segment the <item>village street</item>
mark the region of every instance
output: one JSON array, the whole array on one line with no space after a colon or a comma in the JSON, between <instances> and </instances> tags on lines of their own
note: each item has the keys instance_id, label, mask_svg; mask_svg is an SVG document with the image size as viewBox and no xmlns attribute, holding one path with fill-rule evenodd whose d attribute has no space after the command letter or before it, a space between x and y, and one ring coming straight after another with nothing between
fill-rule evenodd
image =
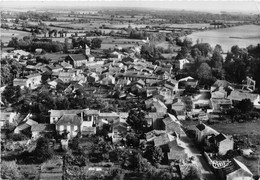
<instances>
[{"instance_id":1,"label":"village street","mask_svg":"<svg viewBox=\"0 0 260 180\"><path fill-rule=\"evenodd\" d=\"M188 155L188 157L192 157L193 155L195 162L201 170L204 180L217 180L217 178L212 171L211 171L209 166L205 159L203 157L199 150L195 147L194 142L184 133L180 138L183 143L184 148L185 146L185 151Z\"/></svg>"}]
</instances>

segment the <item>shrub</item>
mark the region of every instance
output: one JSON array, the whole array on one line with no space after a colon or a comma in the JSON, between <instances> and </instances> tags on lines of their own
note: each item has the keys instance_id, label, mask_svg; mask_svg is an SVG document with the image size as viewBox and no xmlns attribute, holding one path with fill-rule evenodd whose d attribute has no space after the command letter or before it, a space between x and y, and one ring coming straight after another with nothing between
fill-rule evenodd
<instances>
[{"instance_id":1,"label":"shrub","mask_svg":"<svg viewBox=\"0 0 260 180\"><path fill-rule=\"evenodd\" d=\"M9 134L8 137L10 140L15 141L20 141L28 139L27 138L25 135L20 133L21 134L17 134L11 133L13 134Z\"/></svg>"},{"instance_id":2,"label":"shrub","mask_svg":"<svg viewBox=\"0 0 260 180\"><path fill-rule=\"evenodd\" d=\"M4 161L2 162L1 173L1 178L4 179L20 179L21 177L21 175L17 165L15 161L11 161L7 162L8 161Z\"/></svg>"}]
</instances>

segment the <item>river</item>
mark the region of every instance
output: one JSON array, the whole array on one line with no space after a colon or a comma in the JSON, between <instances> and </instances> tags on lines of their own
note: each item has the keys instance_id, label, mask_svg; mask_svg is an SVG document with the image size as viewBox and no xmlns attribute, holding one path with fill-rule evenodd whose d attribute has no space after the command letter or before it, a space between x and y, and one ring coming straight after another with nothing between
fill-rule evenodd
<instances>
[{"instance_id":1,"label":"river","mask_svg":"<svg viewBox=\"0 0 260 180\"><path fill-rule=\"evenodd\" d=\"M220 44L224 52L230 51L230 50L233 45L237 45L241 48L245 48L249 46L250 45L255 45L260 44L260 26L256 25L241 25L243 26L239 26L228 28L219 29L204 31L195 32L187 36L187 37L192 39L192 40L194 44L198 40L203 43L208 43L214 48L216 44Z\"/></svg>"}]
</instances>

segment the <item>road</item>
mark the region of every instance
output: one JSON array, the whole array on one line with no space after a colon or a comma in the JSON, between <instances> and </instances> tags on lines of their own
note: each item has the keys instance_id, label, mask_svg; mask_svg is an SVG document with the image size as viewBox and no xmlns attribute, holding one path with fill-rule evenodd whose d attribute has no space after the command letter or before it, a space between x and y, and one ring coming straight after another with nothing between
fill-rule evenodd
<instances>
[{"instance_id":1,"label":"road","mask_svg":"<svg viewBox=\"0 0 260 180\"><path fill-rule=\"evenodd\" d=\"M189 138L188 138L186 134L182 134L182 137L181 135L180 140L184 143L185 151L188 155L188 157L189 157L193 156L196 163L201 170L204 180L218 180L218 179L211 170L208 164L200 152L195 146L193 141Z\"/></svg>"}]
</instances>

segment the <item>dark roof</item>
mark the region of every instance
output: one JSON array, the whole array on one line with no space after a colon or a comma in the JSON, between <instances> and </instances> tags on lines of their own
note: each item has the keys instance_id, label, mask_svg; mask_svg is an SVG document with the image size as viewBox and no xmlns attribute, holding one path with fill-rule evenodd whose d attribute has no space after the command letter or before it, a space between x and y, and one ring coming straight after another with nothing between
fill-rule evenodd
<instances>
[{"instance_id":1,"label":"dark roof","mask_svg":"<svg viewBox=\"0 0 260 180\"><path fill-rule=\"evenodd\" d=\"M65 114L61 116L59 120L58 120L56 124L58 125L67 124L80 125L81 123L81 119L78 115L74 114Z\"/></svg>"},{"instance_id":2,"label":"dark roof","mask_svg":"<svg viewBox=\"0 0 260 180\"><path fill-rule=\"evenodd\" d=\"M218 134L215 138L217 142L220 142L224 140L225 139L227 138L223 135L225 134L219 133L221 134Z\"/></svg>"},{"instance_id":3,"label":"dark roof","mask_svg":"<svg viewBox=\"0 0 260 180\"><path fill-rule=\"evenodd\" d=\"M72 58L72 60L76 61L87 60L87 57L85 55L81 54L72 54L68 56Z\"/></svg>"},{"instance_id":4,"label":"dark roof","mask_svg":"<svg viewBox=\"0 0 260 180\"><path fill-rule=\"evenodd\" d=\"M197 128L198 129L201 131L205 129L205 125L203 124L199 124L196 126Z\"/></svg>"},{"instance_id":5,"label":"dark roof","mask_svg":"<svg viewBox=\"0 0 260 180\"><path fill-rule=\"evenodd\" d=\"M228 163L230 164L223 169L223 170L225 173L227 175L239 169L240 169L240 168L236 162L235 163L234 159L229 160L232 162L230 163Z\"/></svg>"},{"instance_id":6,"label":"dark roof","mask_svg":"<svg viewBox=\"0 0 260 180\"><path fill-rule=\"evenodd\" d=\"M45 131L46 133L46 131L50 132L55 130L55 125L53 124L33 124L31 128L31 131Z\"/></svg>"}]
</instances>

